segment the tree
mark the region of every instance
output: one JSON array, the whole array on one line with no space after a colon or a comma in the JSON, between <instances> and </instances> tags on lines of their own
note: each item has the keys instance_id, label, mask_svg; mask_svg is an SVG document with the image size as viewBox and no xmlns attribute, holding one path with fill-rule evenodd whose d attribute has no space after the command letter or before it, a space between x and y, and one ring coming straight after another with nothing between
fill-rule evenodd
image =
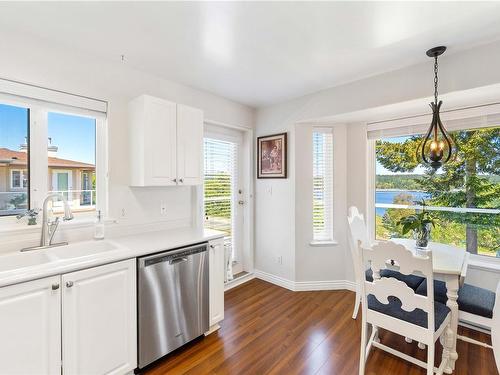
<instances>
[{"instance_id":1,"label":"tree","mask_svg":"<svg viewBox=\"0 0 500 375\"><path fill-rule=\"evenodd\" d=\"M415 213L411 210L407 209L398 209L390 208L386 210L386 211L382 219L383 226L386 228L391 237L395 236L400 237L405 237L409 238L411 236L403 234L401 228L397 223L404 217ZM408 205L412 205L413 203L412 198L414 197L410 194L404 193L399 193L393 200L393 204Z\"/></svg>"},{"instance_id":2,"label":"tree","mask_svg":"<svg viewBox=\"0 0 500 375\"><path fill-rule=\"evenodd\" d=\"M457 147L457 156L454 160L444 165L439 173L428 166L425 170L424 178L414 180L420 185L422 189L430 194L430 204L440 206L478 208L500 208L500 185L497 181L497 177L500 173L500 128L489 128L454 132L450 134ZM413 136L401 143L396 143L385 141L378 141L376 146L377 152L377 159L382 166L393 172L412 172L421 163L417 158L417 150L421 140L419 136ZM478 226L487 226L494 232L493 237L498 234L500 221L499 215L488 215L473 213L467 213L439 212L439 216L444 220L465 225L467 252L478 253ZM491 233L487 233L486 237L491 241Z\"/></svg>"}]
</instances>

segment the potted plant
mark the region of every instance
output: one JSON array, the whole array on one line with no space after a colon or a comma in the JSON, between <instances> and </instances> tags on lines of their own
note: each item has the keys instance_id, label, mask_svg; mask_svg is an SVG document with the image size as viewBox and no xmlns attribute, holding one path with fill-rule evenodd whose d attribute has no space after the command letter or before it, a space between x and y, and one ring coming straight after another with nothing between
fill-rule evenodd
<instances>
[{"instance_id":1,"label":"potted plant","mask_svg":"<svg viewBox=\"0 0 500 375\"><path fill-rule=\"evenodd\" d=\"M30 209L23 213L16 216L17 219L20 220L26 217L28 221L28 225L36 225L37 223L37 218L39 211L38 209Z\"/></svg>"},{"instance_id":2,"label":"potted plant","mask_svg":"<svg viewBox=\"0 0 500 375\"><path fill-rule=\"evenodd\" d=\"M429 240L432 227L435 227L437 221L431 213L425 209L426 204L425 201L418 202L422 207L421 211L411 215L406 216L400 219L397 223L398 226L402 226L402 231L403 235L407 234L409 231L413 231L414 237L416 241L416 248L426 249L428 245Z\"/></svg>"}]
</instances>

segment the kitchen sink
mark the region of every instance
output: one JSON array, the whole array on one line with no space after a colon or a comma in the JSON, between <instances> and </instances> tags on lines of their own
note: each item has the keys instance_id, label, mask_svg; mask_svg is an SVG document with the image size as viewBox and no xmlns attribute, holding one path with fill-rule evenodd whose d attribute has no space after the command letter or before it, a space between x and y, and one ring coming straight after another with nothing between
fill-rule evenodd
<instances>
[{"instance_id":1,"label":"kitchen sink","mask_svg":"<svg viewBox=\"0 0 500 375\"><path fill-rule=\"evenodd\" d=\"M49 254L40 252L36 253L23 253L19 252L19 253L4 255L0 256L0 272L2 272L14 270L36 266L54 261L55 259Z\"/></svg>"},{"instance_id":2,"label":"kitchen sink","mask_svg":"<svg viewBox=\"0 0 500 375\"><path fill-rule=\"evenodd\" d=\"M120 248L110 241L105 240L103 241L89 241L71 244L64 246L52 248L47 250L47 254L53 255L59 259L66 259L86 257L108 252L119 249Z\"/></svg>"},{"instance_id":3,"label":"kitchen sink","mask_svg":"<svg viewBox=\"0 0 500 375\"><path fill-rule=\"evenodd\" d=\"M41 266L48 266L51 264L55 264L73 259L81 259L92 256L97 257L101 254L121 249L111 241L107 240L101 241L88 241L65 245L47 248L34 248L29 251L21 251L0 255L0 273L15 271Z\"/></svg>"}]
</instances>

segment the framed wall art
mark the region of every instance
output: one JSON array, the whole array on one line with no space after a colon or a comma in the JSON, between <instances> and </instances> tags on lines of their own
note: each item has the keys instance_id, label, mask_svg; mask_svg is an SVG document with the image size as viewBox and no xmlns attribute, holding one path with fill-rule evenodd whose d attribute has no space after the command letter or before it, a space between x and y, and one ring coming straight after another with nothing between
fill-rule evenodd
<instances>
[{"instance_id":1,"label":"framed wall art","mask_svg":"<svg viewBox=\"0 0 500 375\"><path fill-rule=\"evenodd\" d=\"M257 140L257 178L287 178L287 133L282 133L273 135L258 137Z\"/></svg>"}]
</instances>

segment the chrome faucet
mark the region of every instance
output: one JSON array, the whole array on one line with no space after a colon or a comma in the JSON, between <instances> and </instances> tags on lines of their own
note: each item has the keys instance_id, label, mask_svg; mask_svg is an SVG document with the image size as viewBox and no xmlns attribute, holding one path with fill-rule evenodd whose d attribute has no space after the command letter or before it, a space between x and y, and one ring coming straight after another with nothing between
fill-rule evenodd
<instances>
[{"instance_id":1,"label":"chrome faucet","mask_svg":"<svg viewBox=\"0 0 500 375\"><path fill-rule=\"evenodd\" d=\"M53 243L52 242L54 236L59 224L59 217L57 217L51 221L49 220L48 209L48 205L49 201L54 201L54 198L58 198L63 201L64 213L63 220L68 221L73 219L73 215L66 199L63 194L57 193L52 193L47 195L43 202L42 219L42 226L41 237L39 246L25 248L20 251L27 251L59 246L63 246L68 244L67 242Z\"/></svg>"}]
</instances>

